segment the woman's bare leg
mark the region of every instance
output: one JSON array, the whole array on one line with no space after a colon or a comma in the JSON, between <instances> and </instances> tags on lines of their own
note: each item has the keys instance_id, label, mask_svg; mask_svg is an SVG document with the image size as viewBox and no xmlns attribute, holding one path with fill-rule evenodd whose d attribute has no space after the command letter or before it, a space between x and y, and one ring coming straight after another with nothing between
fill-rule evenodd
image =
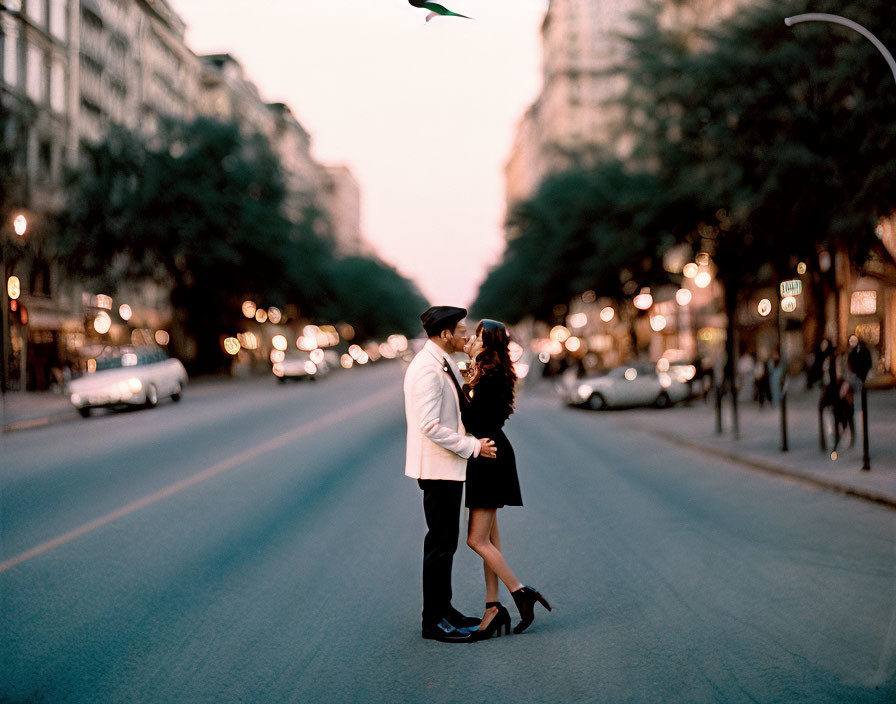
<instances>
[{"instance_id":1,"label":"woman's bare leg","mask_svg":"<svg viewBox=\"0 0 896 704\"><path fill-rule=\"evenodd\" d=\"M486 590L486 602L499 602L498 593L499 584L497 575L484 560L483 565ZM500 536L498 532L497 516L496 511L489 534L489 538L492 544L500 551L501 547L500 542Z\"/></svg>"},{"instance_id":2,"label":"woman's bare leg","mask_svg":"<svg viewBox=\"0 0 896 704\"><path fill-rule=\"evenodd\" d=\"M481 556L486 566L492 570L511 592L523 587L507 564L499 548L491 540L492 530L496 523L496 509L471 508L467 544Z\"/></svg>"}]
</instances>

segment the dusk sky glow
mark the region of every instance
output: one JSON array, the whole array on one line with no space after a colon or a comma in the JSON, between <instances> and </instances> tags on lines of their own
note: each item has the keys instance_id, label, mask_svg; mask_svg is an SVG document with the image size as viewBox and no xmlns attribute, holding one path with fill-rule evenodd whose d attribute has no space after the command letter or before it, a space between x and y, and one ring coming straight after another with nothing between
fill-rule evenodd
<instances>
[{"instance_id":1,"label":"dusk sky glow","mask_svg":"<svg viewBox=\"0 0 896 704\"><path fill-rule=\"evenodd\" d=\"M505 213L503 169L511 147L516 124L540 88L541 50L539 29L548 0L452 0L445 5L476 20L441 18L425 23L426 11L411 7L405 0L191 0L171 0L188 25L187 43L198 53L230 52L241 62L266 101L285 101L312 136L313 155L324 163L349 165L362 188L362 234L383 259L414 280L433 304L470 305L488 268L498 262L504 247L502 224Z\"/></svg>"}]
</instances>

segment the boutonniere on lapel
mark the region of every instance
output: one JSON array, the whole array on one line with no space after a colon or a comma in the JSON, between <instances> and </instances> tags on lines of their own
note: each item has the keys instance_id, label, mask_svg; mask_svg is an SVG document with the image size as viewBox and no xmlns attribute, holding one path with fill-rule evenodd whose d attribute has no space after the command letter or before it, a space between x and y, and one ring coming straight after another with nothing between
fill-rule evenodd
<instances>
[{"instance_id":1,"label":"boutonniere on lapel","mask_svg":"<svg viewBox=\"0 0 896 704\"><path fill-rule=\"evenodd\" d=\"M445 7L437 3L421 0L409 0L409 4L417 8L421 8L430 10L425 19L427 23L438 16L450 16L471 19L470 17L450 11Z\"/></svg>"}]
</instances>

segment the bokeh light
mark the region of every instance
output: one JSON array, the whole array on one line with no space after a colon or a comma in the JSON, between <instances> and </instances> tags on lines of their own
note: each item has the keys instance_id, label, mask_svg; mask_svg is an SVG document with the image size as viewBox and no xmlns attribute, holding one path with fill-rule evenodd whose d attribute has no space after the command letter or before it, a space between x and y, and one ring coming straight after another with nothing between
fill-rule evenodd
<instances>
[{"instance_id":1,"label":"bokeh light","mask_svg":"<svg viewBox=\"0 0 896 704\"><path fill-rule=\"evenodd\" d=\"M237 340L243 349L254 350L258 348L258 343L257 338L253 332L245 332L237 335Z\"/></svg>"},{"instance_id":2,"label":"bokeh light","mask_svg":"<svg viewBox=\"0 0 896 704\"><path fill-rule=\"evenodd\" d=\"M692 294L690 290L685 288L680 288L676 293L676 302L682 307L686 306L691 302L692 298Z\"/></svg>"},{"instance_id":3,"label":"bokeh light","mask_svg":"<svg viewBox=\"0 0 896 704\"><path fill-rule=\"evenodd\" d=\"M285 351L288 347L288 342L287 338L283 335L275 335L272 339L272 345L275 350L281 351Z\"/></svg>"},{"instance_id":4,"label":"bokeh light","mask_svg":"<svg viewBox=\"0 0 896 704\"><path fill-rule=\"evenodd\" d=\"M312 351L309 356L310 356L311 361L317 365L321 365L324 361L325 357L325 354L323 350L318 348Z\"/></svg>"},{"instance_id":5,"label":"bokeh light","mask_svg":"<svg viewBox=\"0 0 896 704\"><path fill-rule=\"evenodd\" d=\"M642 288L639 294L633 298L633 303L636 308L640 310L648 310L653 304L653 299L649 288Z\"/></svg>"},{"instance_id":6,"label":"bokeh light","mask_svg":"<svg viewBox=\"0 0 896 704\"><path fill-rule=\"evenodd\" d=\"M565 326L558 325L553 328L550 333L550 338L555 341L560 343L564 343L571 336L571 332Z\"/></svg>"},{"instance_id":7,"label":"bokeh light","mask_svg":"<svg viewBox=\"0 0 896 704\"><path fill-rule=\"evenodd\" d=\"M20 214L21 215L16 216L13 223L15 234L19 236L23 236L27 228L27 220L25 216Z\"/></svg>"},{"instance_id":8,"label":"bokeh light","mask_svg":"<svg viewBox=\"0 0 896 704\"><path fill-rule=\"evenodd\" d=\"M168 332L164 330L157 330L154 336L155 341L161 346L167 346L170 341L170 336Z\"/></svg>"},{"instance_id":9,"label":"bokeh light","mask_svg":"<svg viewBox=\"0 0 896 704\"><path fill-rule=\"evenodd\" d=\"M687 264L683 267L683 275L687 278L693 279L697 276L698 272L698 267L696 263L691 262Z\"/></svg>"},{"instance_id":10,"label":"bokeh light","mask_svg":"<svg viewBox=\"0 0 896 704\"><path fill-rule=\"evenodd\" d=\"M257 309L255 312L255 320L259 323L265 323L267 320L267 312L262 309Z\"/></svg>"},{"instance_id":11,"label":"bokeh light","mask_svg":"<svg viewBox=\"0 0 896 704\"><path fill-rule=\"evenodd\" d=\"M772 304L770 300L764 297L758 304L757 309L758 313L763 317L767 317L771 313L772 309Z\"/></svg>"},{"instance_id":12,"label":"bokeh light","mask_svg":"<svg viewBox=\"0 0 896 704\"><path fill-rule=\"evenodd\" d=\"M702 289L708 287L711 282L711 275L707 272L699 272L694 278L694 282L697 287Z\"/></svg>"},{"instance_id":13,"label":"bokeh light","mask_svg":"<svg viewBox=\"0 0 896 704\"><path fill-rule=\"evenodd\" d=\"M272 324L279 324L282 319L282 312L276 307L270 307L267 312L268 318Z\"/></svg>"},{"instance_id":14,"label":"bokeh light","mask_svg":"<svg viewBox=\"0 0 896 704\"><path fill-rule=\"evenodd\" d=\"M650 323L651 327L655 332L659 332L666 328L667 322L665 316L661 315L656 315L650 318Z\"/></svg>"},{"instance_id":15,"label":"bokeh light","mask_svg":"<svg viewBox=\"0 0 896 704\"><path fill-rule=\"evenodd\" d=\"M231 355L235 355L239 353L241 347L240 343L238 339L234 337L227 337L223 343L224 350Z\"/></svg>"},{"instance_id":16,"label":"bokeh light","mask_svg":"<svg viewBox=\"0 0 896 704\"><path fill-rule=\"evenodd\" d=\"M122 304L119 308L119 315L123 321L129 321L132 316L132 310L130 306L126 304Z\"/></svg>"},{"instance_id":17,"label":"bokeh light","mask_svg":"<svg viewBox=\"0 0 896 704\"><path fill-rule=\"evenodd\" d=\"M587 314L582 312L578 313L575 313L567 317L567 322L570 328L579 329L584 327L587 325L588 319Z\"/></svg>"},{"instance_id":18,"label":"bokeh light","mask_svg":"<svg viewBox=\"0 0 896 704\"><path fill-rule=\"evenodd\" d=\"M611 306L607 306L602 309L600 313L600 317L603 322L608 323L614 319L615 315L615 310Z\"/></svg>"},{"instance_id":19,"label":"bokeh light","mask_svg":"<svg viewBox=\"0 0 896 704\"><path fill-rule=\"evenodd\" d=\"M250 319L254 319L257 309L256 304L250 300L246 300L242 305L242 312L245 317Z\"/></svg>"},{"instance_id":20,"label":"bokeh light","mask_svg":"<svg viewBox=\"0 0 896 704\"><path fill-rule=\"evenodd\" d=\"M108 333L111 328L112 321L110 316L105 312L100 312L94 320L94 328L97 333L102 334Z\"/></svg>"}]
</instances>

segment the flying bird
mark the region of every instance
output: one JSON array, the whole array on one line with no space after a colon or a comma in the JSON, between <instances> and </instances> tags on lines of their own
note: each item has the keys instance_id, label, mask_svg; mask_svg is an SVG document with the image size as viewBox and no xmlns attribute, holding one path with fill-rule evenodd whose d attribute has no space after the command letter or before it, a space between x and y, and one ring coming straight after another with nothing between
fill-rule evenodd
<instances>
[{"instance_id":1,"label":"flying bird","mask_svg":"<svg viewBox=\"0 0 896 704\"><path fill-rule=\"evenodd\" d=\"M437 3L421 0L409 0L409 4L418 8L424 8L430 10L429 14L426 17L426 21L428 22L437 16L451 16L472 19L470 17L450 11L445 7Z\"/></svg>"}]
</instances>

